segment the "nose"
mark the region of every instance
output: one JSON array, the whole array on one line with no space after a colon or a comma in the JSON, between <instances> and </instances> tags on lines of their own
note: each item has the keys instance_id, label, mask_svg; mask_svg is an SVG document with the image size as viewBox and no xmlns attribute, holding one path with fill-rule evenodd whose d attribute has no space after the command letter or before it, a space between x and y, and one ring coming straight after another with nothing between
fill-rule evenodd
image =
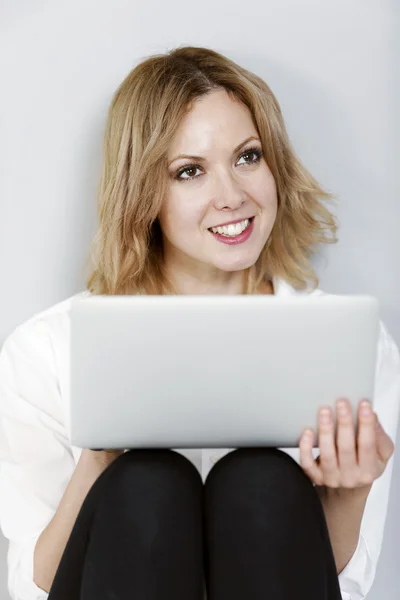
<instances>
[{"instance_id":1,"label":"nose","mask_svg":"<svg viewBox=\"0 0 400 600\"><path fill-rule=\"evenodd\" d=\"M246 201L246 196L244 190L230 174L221 174L215 176L213 203L214 207L218 210L227 210L234 211L241 207Z\"/></svg>"}]
</instances>

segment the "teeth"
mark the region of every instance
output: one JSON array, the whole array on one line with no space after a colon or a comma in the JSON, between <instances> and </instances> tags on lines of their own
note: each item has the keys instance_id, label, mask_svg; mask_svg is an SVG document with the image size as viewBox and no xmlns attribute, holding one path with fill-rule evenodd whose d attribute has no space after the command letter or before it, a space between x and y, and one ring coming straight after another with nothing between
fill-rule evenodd
<instances>
[{"instance_id":1,"label":"teeth","mask_svg":"<svg viewBox=\"0 0 400 600\"><path fill-rule=\"evenodd\" d=\"M231 224L227 226L219 227L211 227L211 231L215 233L219 233L220 235L224 235L233 237L238 235L244 231L248 227L250 222L248 218L239 223Z\"/></svg>"}]
</instances>

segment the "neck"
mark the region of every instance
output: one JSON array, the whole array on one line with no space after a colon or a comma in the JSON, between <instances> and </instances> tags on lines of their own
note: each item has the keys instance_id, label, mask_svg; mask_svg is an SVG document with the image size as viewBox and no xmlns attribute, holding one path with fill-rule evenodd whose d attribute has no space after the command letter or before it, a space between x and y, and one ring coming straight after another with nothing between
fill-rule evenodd
<instances>
[{"instance_id":1,"label":"neck","mask_svg":"<svg viewBox=\"0 0 400 600\"><path fill-rule=\"evenodd\" d=\"M171 283L176 293L180 295L239 295L245 293L246 285L246 270L232 271L223 271L213 266L204 264L199 261L191 260L187 257L183 258L181 253L176 253L170 248L164 248L164 268L166 276ZM256 293L259 294L274 294L273 285L271 281L262 281Z\"/></svg>"},{"instance_id":2,"label":"neck","mask_svg":"<svg viewBox=\"0 0 400 600\"><path fill-rule=\"evenodd\" d=\"M173 275L170 275L170 279L177 293L185 295L235 295L244 293L245 285L245 278L243 272L233 273L223 273L222 276L214 277L199 277L192 273L175 272Z\"/></svg>"},{"instance_id":3,"label":"neck","mask_svg":"<svg viewBox=\"0 0 400 600\"><path fill-rule=\"evenodd\" d=\"M171 269L168 274L170 280L177 294L184 295L237 295L244 294L245 290L246 279L244 271L232 272L226 272L220 271L207 275L204 273L195 273L190 270L185 270ZM274 290L272 281L262 281L256 293L263 294L274 295Z\"/></svg>"}]
</instances>

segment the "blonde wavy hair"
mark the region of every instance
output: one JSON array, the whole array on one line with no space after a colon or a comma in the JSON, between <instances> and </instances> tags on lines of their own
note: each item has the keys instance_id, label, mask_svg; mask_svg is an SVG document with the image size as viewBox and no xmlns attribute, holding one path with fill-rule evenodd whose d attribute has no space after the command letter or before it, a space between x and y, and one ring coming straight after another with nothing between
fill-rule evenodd
<instances>
[{"instance_id":1,"label":"blonde wavy hair","mask_svg":"<svg viewBox=\"0 0 400 600\"><path fill-rule=\"evenodd\" d=\"M164 294L175 293L164 272L162 235L158 219L161 205L167 191L167 151L181 121L195 100L215 90L225 89L231 97L243 103L250 110L261 141L265 158L275 180L278 200L277 216L271 234L256 263L247 270L246 293L254 293L265 278L282 277L298 289L305 289L310 279L317 288L319 280L309 260L317 244L336 243L337 224L334 216L323 203L336 197L323 189L298 159L290 143L279 104L268 85L259 77L216 51L202 47L177 47L168 53L149 57L134 68L116 90L109 108L104 136L102 168L98 190L98 209L99 225L90 249L91 272L87 280L87 287L92 294Z\"/></svg>"}]
</instances>

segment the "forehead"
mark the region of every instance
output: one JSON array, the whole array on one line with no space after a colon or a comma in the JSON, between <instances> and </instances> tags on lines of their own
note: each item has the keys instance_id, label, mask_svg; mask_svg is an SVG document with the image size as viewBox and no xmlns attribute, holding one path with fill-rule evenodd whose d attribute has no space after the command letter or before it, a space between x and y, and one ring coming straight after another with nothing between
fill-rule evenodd
<instances>
[{"instance_id":1,"label":"forehead","mask_svg":"<svg viewBox=\"0 0 400 600\"><path fill-rule=\"evenodd\" d=\"M218 90L204 96L195 101L189 112L182 119L169 150L169 156L186 152L197 154L205 153L213 146L226 147L230 150L247 137L257 134L250 110L240 102L232 97L224 90Z\"/></svg>"}]
</instances>

